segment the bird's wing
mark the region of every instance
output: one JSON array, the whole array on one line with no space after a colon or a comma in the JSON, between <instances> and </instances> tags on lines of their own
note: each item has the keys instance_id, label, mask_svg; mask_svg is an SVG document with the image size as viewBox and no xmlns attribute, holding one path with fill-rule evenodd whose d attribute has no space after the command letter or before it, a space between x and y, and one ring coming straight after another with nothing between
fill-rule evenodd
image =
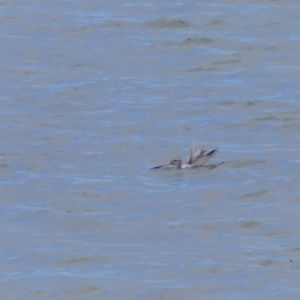
<instances>
[{"instance_id":1,"label":"bird's wing","mask_svg":"<svg viewBox=\"0 0 300 300\"><path fill-rule=\"evenodd\" d=\"M218 149L217 147L216 149L215 149L204 155L204 152L203 154L198 156L198 157L195 161L195 163L194 161L195 166L199 167L204 165L209 159L217 153Z\"/></svg>"},{"instance_id":2,"label":"bird's wing","mask_svg":"<svg viewBox=\"0 0 300 300\"><path fill-rule=\"evenodd\" d=\"M187 163L189 164L193 164L194 163L199 159L204 156L204 155L206 151L205 147L204 147L200 150L195 150L195 146L193 145L194 146L190 147L190 155L189 159Z\"/></svg>"}]
</instances>

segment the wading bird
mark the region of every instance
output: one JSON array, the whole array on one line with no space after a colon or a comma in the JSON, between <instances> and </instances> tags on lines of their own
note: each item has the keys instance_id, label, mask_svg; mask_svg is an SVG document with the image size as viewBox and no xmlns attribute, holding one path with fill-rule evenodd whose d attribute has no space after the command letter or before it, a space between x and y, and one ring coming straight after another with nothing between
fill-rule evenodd
<instances>
[{"instance_id":1,"label":"wading bird","mask_svg":"<svg viewBox=\"0 0 300 300\"><path fill-rule=\"evenodd\" d=\"M210 164L205 164L209 159L217 153L218 149L218 148L215 149L207 153L205 147L199 150L195 150L195 145L193 145L190 149L190 155L187 163L186 164L182 164L182 159L178 157L173 159L167 164L154 167L150 168L152 169L167 168L172 167L177 169L192 168L205 167L211 169L215 169L219 165L223 164L225 162Z\"/></svg>"}]
</instances>

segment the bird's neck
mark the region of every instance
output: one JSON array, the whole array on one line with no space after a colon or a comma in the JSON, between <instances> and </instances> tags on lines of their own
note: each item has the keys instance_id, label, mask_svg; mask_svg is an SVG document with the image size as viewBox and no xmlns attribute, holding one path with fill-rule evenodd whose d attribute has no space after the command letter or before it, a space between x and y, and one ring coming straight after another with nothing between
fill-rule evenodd
<instances>
[{"instance_id":1,"label":"bird's neck","mask_svg":"<svg viewBox=\"0 0 300 300\"><path fill-rule=\"evenodd\" d=\"M176 166L177 169L181 169L182 167L182 162L178 162L178 164Z\"/></svg>"}]
</instances>

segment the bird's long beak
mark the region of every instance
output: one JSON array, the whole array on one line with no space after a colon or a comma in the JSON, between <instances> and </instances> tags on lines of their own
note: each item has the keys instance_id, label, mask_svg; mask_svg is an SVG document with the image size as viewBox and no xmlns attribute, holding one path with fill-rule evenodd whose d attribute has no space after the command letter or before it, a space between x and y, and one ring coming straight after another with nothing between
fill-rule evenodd
<instances>
[{"instance_id":1,"label":"bird's long beak","mask_svg":"<svg viewBox=\"0 0 300 300\"><path fill-rule=\"evenodd\" d=\"M164 167L170 166L171 164L170 163L168 164L162 165L150 168L151 169L158 169Z\"/></svg>"}]
</instances>

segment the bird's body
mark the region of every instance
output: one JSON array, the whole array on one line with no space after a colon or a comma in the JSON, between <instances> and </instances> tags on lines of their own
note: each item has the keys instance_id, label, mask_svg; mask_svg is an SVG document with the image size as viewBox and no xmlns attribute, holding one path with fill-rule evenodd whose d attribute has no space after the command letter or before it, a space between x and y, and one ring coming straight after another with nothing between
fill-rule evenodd
<instances>
[{"instance_id":1,"label":"bird's body","mask_svg":"<svg viewBox=\"0 0 300 300\"><path fill-rule=\"evenodd\" d=\"M205 163L214 155L215 155L218 150L217 148L213 150L206 154L206 150L204 146L201 150L196 150L194 144L190 149L190 155L187 164L182 164L182 159L178 157L172 160L167 164L154 167L150 169L168 168L172 167L173 168L179 169L192 168L205 167L210 169L214 169L219 165L223 163L224 162L220 163L205 165Z\"/></svg>"}]
</instances>

